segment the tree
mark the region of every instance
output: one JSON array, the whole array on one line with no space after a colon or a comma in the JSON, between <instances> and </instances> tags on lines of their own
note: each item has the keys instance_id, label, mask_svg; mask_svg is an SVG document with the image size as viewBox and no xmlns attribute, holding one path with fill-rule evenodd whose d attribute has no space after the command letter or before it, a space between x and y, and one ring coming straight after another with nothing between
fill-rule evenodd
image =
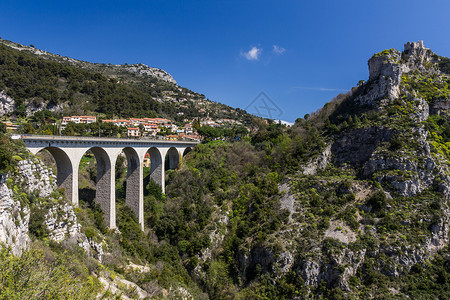
<instances>
[{"instance_id":1,"label":"tree","mask_svg":"<svg viewBox=\"0 0 450 300\"><path fill-rule=\"evenodd\" d=\"M25 117L26 115L26 106L23 104L21 104L17 106L14 112L18 117Z\"/></svg>"},{"instance_id":2,"label":"tree","mask_svg":"<svg viewBox=\"0 0 450 300\"><path fill-rule=\"evenodd\" d=\"M23 128L23 132L26 134L32 134L36 131L35 130L31 123L26 123Z\"/></svg>"},{"instance_id":3,"label":"tree","mask_svg":"<svg viewBox=\"0 0 450 300\"><path fill-rule=\"evenodd\" d=\"M217 138L221 135L218 129L214 127L208 126L204 125L206 126L201 126L198 131L199 134L209 140L211 140Z\"/></svg>"},{"instance_id":4,"label":"tree","mask_svg":"<svg viewBox=\"0 0 450 300\"><path fill-rule=\"evenodd\" d=\"M198 131L200 127L201 126L199 121L198 119L194 119L192 125L193 128Z\"/></svg>"},{"instance_id":5,"label":"tree","mask_svg":"<svg viewBox=\"0 0 450 300\"><path fill-rule=\"evenodd\" d=\"M6 128L6 124L2 122L0 122L0 133L5 133L7 132Z\"/></svg>"},{"instance_id":6,"label":"tree","mask_svg":"<svg viewBox=\"0 0 450 300\"><path fill-rule=\"evenodd\" d=\"M143 124L139 124L138 128L139 126L139 131L142 136L144 131L145 131L145 126L144 128Z\"/></svg>"}]
</instances>

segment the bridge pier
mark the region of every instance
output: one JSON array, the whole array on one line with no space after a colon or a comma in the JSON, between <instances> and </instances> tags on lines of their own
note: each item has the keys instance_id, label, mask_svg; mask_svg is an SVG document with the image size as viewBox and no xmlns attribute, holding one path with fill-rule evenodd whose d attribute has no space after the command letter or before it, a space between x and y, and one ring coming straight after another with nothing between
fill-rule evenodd
<instances>
[{"instance_id":1,"label":"bridge pier","mask_svg":"<svg viewBox=\"0 0 450 300\"><path fill-rule=\"evenodd\" d=\"M142 229L144 228L143 196L143 159L146 153L140 154L135 149L128 147L123 150L126 156L127 162L127 173L126 196L126 205L130 207L135 213L137 217Z\"/></svg>"},{"instance_id":2,"label":"bridge pier","mask_svg":"<svg viewBox=\"0 0 450 300\"><path fill-rule=\"evenodd\" d=\"M99 204L102 209L106 223L111 229L116 227L116 219L115 196L115 165L119 152L109 149L103 149L99 147L94 147L90 149L94 154L97 164L96 193L95 202Z\"/></svg>"},{"instance_id":3,"label":"bridge pier","mask_svg":"<svg viewBox=\"0 0 450 300\"><path fill-rule=\"evenodd\" d=\"M155 147L151 147L148 152L150 155L150 161L151 159L150 168L150 179L153 179L156 183L160 185L164 194L165 190L165 182L164 161L163 157L165 157L165 153L164 151L164 155Z\"/></svg>"}]
</instances>

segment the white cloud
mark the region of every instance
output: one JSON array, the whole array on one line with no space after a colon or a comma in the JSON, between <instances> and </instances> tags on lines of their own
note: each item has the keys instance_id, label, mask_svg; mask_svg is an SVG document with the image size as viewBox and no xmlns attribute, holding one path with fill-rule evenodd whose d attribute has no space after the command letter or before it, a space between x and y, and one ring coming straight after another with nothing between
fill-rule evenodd
<instances>
[{"instance_id":1,"label":"white cloud","mask_svg":"<svg viewBox=\"0 0 450 300\"><path fill-rule=\"evenodd\" d=\"M279 55L283 54L286 50L286 49L277 45L273 45L273 52L278 55Z\"/></svg>"},{"instance_id":2,"label":"white cloud","mask_svg":"<svg viewBox=\"0 0 450 300\"><path fill-rule=\"evenodd\" d=\"M241 55L245 57L248 60L259 60L259 58L262 52L262 48L259 48L254 46L247 52L241 52Z\"/></svg>"}]
</instances>

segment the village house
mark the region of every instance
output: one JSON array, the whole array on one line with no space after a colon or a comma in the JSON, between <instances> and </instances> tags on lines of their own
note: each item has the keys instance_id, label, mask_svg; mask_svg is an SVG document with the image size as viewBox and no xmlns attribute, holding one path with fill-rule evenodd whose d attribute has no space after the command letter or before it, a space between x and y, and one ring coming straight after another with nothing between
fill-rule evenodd
<instances>
[{"instance_id":1,"label":"village house","mask_svg":"<svg viewBox=\"0 0 450 300\"><path fill-rule=\"evenodd\" d=\"M184 128L184 133L187 134L191 134L195 131L194 130L191 123L189 123L185 125Z\"/></svg>"},{"instance_id":2,"label":"village house","mask_svg":"<svg viewBox=\"0 0 450 300\"><path fill-rule=\"evenodd\" d=\"M176 135L167 135L165 138L167 139L165 140L176 141L180 139L180 136Z\"/></svg>"},{"instance_id":3,"label":"village house","mask_svg":"<svg viewBox=\"0 0 450 300\"><path fill-rule=\"evenodd\" d=\"M178 139L182 136L187 135L191 135L191 139L195 139L194 137L196 132L193 127L191 123L187 123L183 128L179 128L177 125L173 124L171 120L163 118L130 118L129 120L123 119L106 120L102 120L102 122L115 124L117 126L123 126L127 127L127 136L132 137L142 136L149 137L156 137L161 130L161 128L166 128L177 134L177 135L165 137L171 139ZM218 124L208 119L208 124L218 125ZM143 126L142 130L138 130L141 124ZM185 122L189 122L186 119Z\"/></svg>"},{"instance_id":4,"label":"village house","mask_svg":"<svg viewBox=\"0 0 450 300\"><path fill-rule=\"evenodd\" d=\"M63 117L63 119L61 125L66 125L70 122L73 122L79 124L79 123L83 124L87 124L96 122L96 116L71 116L69 117Z\"/></svg>"},{"instance_id":5,"label":"village house","mask_svg":"<svg viewBox=\"0 0 450 300\"><path fill-rule=\"evenodd\" d=\"M140 132L138 131L140 131L138 127L128 127L127 130L127 136L130 137L138 137L140 136Z\"/></svg>"}]
</instances>

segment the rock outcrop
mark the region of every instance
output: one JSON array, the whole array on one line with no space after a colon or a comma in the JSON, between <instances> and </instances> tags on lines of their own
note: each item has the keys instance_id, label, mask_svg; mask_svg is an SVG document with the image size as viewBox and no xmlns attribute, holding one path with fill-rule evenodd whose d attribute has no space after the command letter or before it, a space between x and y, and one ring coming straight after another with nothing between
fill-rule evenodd
<instances>
[{"instance_id":1,"label":"rock outcrop","mask_svg":"<svg viewBox=\"0 0 450 300\"><path fill-rule=\"evenodd\" d=\"M15 101L3 91L0 91L0 116L2 116L13 111L14 111L15 105Z\"/></svg>"},{"instance_id":2,"label":"rock outcrop","mask_svg":"<svg viewBox=\"0 0 450 300\"><path fill-rule=\"evenodd\" d=\"M32 53L45 59L52 60L69 63L73 65L83 67L88 69L97 64L90 63L67 57L62 56L48 52L32 47L15 43L5 40L0 39L0 43L20 51L26 51ZM135 74L141 76L155 77L160 80L175 84L177 83L170 74L163 70L156 68L150 67L144 64L134 64L130 65L126 64L124 65L108 65L109 68L115 69L120 71L124 71Z\"/></svg>"},{"instance_id":3,"label":"rock outcrop","mask_svg":"<svg viewBox=\"0 0 450 300\"><path fill-rule=\"evenodd\" d=\"M153 68L148 66L144 64L133 64L131 65L119 66L125 69L126 71L142 76L155 77L163 81L169 82L170 83L177 84L173 77L170 74L163 70L157 68Z\"/></svg>"},{"instance_id":4,"label":"rock outcrop","mask_svg":"<svg viewBox=\"0 0 450 300\"><path fill-rule=\"evenodd\" d=\"M369 79L364 86L365 92L356 98L355 102L366 106L376 107L381 99L394 100L400 96L400 88L401 78L403 74L411 71L416 70L423 72L437 72L437 69L429 66L425 67L424 63L433 61L432 51L425 47L422 41L418 42L410 42L406 43L403 52L393 49L385 50L374 55L368 62L369 70Z\"/></svg>"},{"instance_id":5,"label":"rock outcrop","mask_svg":"<svg viewBox=\"0 0 450 300\"><path fill-rule=\"evenodd\" d=\"M29 208L21 206L20 201L16 201L13 197L13 191L7 186L6 181L9 179L7 174L0 175L0 242L11 248L12 253L15 255L21 255L22 251L29 245L30 239L28 235L29 213Z\"/></svg>"},{"instance_id":6,"label":"rock outcrop","mask_svg":"<svg viewBox=\"0 0 450 300\"><path fill-rule=\"evenodd\" d=\"M20 255L23 250L27 248L31 240L29 236L30 209L19 201L24 197L32 195L45 201L45 207L49 207L45 215L44 221L44 225L47 230L49 239L58 242L64 242L66 241L77 244L86 251L87 254L101 261L103 254L103 248L101 244L87 238L85 234L81 232L81 226L78 221L73 208L70 204L64 202L63 198L54 199L52 195L56 188L56 178L52 171L45 166L36 158L31 156L17 162L14 174L10 179L7 174L1 175L0 184L0 242L11 248L14 255ZM38 202L34 204L39 207L44 205ZM16 160L21 158L17 156Z\"/></svg>"},{"instance_id":7,"label":"rock outcrop","mask_svg":"<svg viewBox=\"0 0 450 300\"><path fill-rule=\"evenodd\" d=\"M36 160L29 159L25 159L17 162L17 174L10 178L7 174L3 174L0 183L0 242L6 243L6 246L11 247L12 251L15 255L20 255L24 249L26 249L31 241L28 232L30 216L30 209L19 200L25 195L20 193L18 186L28 194L33 194L43 198L49 197L55 187L56 181L52 172Z\"/></svg>"},{"instance_id":8,"label":"rock outcrop","mask_svg":"<svg viewBox=\"0 0 450 300\"><path fill-rule=\"evenodd\" d=\"M18 174L17 179L18 183L24 188L26 192L30 194L35 193L40 197L43 198L50 196L53 191L56 187L56 177L53 172L41 163L36 159L25 159L17 162L17 170Z\"/></svg>"}]
</instances>

